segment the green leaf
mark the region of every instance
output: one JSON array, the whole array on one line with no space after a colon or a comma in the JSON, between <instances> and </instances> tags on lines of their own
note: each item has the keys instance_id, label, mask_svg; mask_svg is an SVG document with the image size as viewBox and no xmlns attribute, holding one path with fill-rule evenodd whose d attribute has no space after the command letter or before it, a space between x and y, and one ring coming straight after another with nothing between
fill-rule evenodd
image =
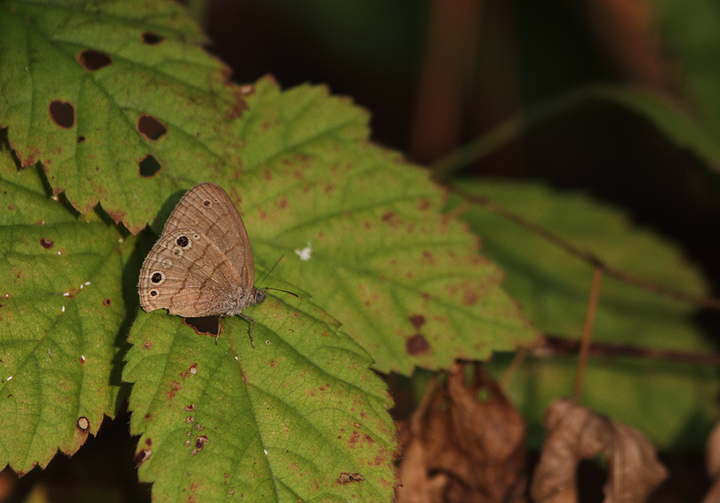
<instances>
[{"instance_id":1,"label":"green leaf","mask_svg":"<svg viewBox=\"0 0 720 503\"><path fill-rule=\"evenodd\" d=\"M269 81L259 82L248 99L249 109L235 125L245 146L241 154L246 172L242 182L242 208L256 259L267 265L284 255L275 272L310 293L314 301L343 323L345 330L371 354L379 370L409 374L415 366L435 369L449 367L456 358L485 359L495 350L513 349L520 343L534 341L535 333L520 314L515 303L499 288L503 273L477 253L478 241L459 221L442 213L444 192L429 180L427 172L405 163L398 154L383 150L367 141L367 115L344 100L328 97L326 89L302 86L283 93Z\"/></svg>"},{"instance_id":2,"label":"green leaf","mask_svg":"<svg viewBox=\"0 0 720 503\"><path fill-rule=\"evenodd\" d=\"M386 410L391 403L383 382L367 368L373 360L356 344L335 328L337 323L306 302L297 301L295 307L269 296L261 305L245 310L257 320L253 332L257 347L252 350L248 336L249 323L236 317L222 319L223 331L216 346L213 336L200 336L180 318L140 312L128 340L134 345L127 355L123 378L134 383L130 401L132 434L141 434L138 450L141 480L152 481L154 502L193 498L199 501L213 501L231 497L246 501L392 501L395 480L393 459L396 455L395 427Z\"/></svg>"},{"instance_id":3,"label":"green leaf","mask_svg":"<svg viewBox=\"0 0 720 503\"><path fill-rule=\"evenodd\" d=\"M659 25L664 49L677 60L677 67L682 79L683 88L699 119L718 144L720 140L720 74L717 67L717 62L720 57L720 16L715 2L706 0L693 0L691 9L683 2L663 0L654 0L648 5L654 10L653 14ZM717 170L720 166L717 159L714 166Z\"/></svg>"},{"instance_id":4,"label":"green leaf","mask_svg":"<svg viewBox=\"0 0 720 503\"><path fill-rule=\"evenodd\" d=\"M537 184L462 181L457 184L472 193L484 195L584 250L590 250L608 264L623 271L687 293L703 296L708 289L700 272L685 259L678 248L648 231L633 228L622 213L577 194L558 194ZM593 409L641 429L660 446L700 444L717 416L715 398L720 390L715 370L698 365L639 360L626 358L592 359L585 378L582 402ZM485 253L500 264L508 275L503 285L523 306L524 310L538 327L548 334L579 338L583 327L593 269L591 265L567 253L516 224L481 208L475 208L463 215L467 222L482 235ZM690 319L696 309L691 305L665 298L618 281L606 275L603 279L597 315L593 330L593 341L628 344L650 349L665 349L703 353L716 350L703 337L701 331ZM571 394L577 361L575 357L528 360L514 381L509 393L534 425L537 442L543 413L551 399ZM504 369L508 360L501 358L495 361L496 372Z\"/></svg>"},{"instance_id":5,"label":"green leaf","mask_svg":"<svg viewBox=\"0 0 720 503\"><path fill-rule=\"evenodd\" d=\"M455 219L441 214L445 195L422 170L407 164L400 156L368 143L367 114L344 100L329 97L324 89L305 86L283 93L268 82L241 88L223 82L225 68L200 50L198 34L175 4L161 2L150 7L125 2L92 4L10 3L0 5L0 37L9 37L0 56L0 123L9 125L9 139L24 164L41 158L54 193L65 190L68 200L83 213L100 200L107 213L134 233L157 215L154 226L157 232L183 191L204 180L219 183L240 203L257 260L268 265L284 254L288 257L276 272L313 296L315 301L343 323L348 331L371 353L379 370L409 373L413 367L446 368L457 358L486 359L493 350L511 349L536 337L516 306L499 287L501 271L477 254L477 240ZM56 99L75 105L75 126L63 130L50 118L48 104ZM150 114L167 126L167 132L155 141L146 138L135 129L140 115ZM80 55L87 49L105 54L112 63L94 71L84 69ZM141 178L137 164L150 153L162 167L152 178ZM146 31L165 36L161 44L142 43ZM232 122L245 103L240 96L254 92L247 100L252 108ZM308 249L310 260L301 260L294 251ZM18 52L14 40L25 41L26 46Z\"/></svg>"},{"instance_id":6,"label":"green leaf","mask_svg":"<svg viewBox=\"0 0 720 503\"><path fill-rule=\"evenodd\" d=\"M555 116L561 115L597 103L620 106L645 118L663 135L676 146L691 152L710 166L716 168L720 165L720 142L715 134L701 119L668 97L638 89L619 86L594 85L575 90L558 98L529 108L504 120L484 134L437 161L431 168L436 177L446 177L472 162L487 156L520 137L528 130Z\"/></svg>"},{"instance_id":7,"label":"green leaf","mask_svg":"<svg viewBox=\"0 0 720 503\"><path fill-rule=\"evenodd\" d=\"M116 222L123 222L134 235L157 213L157 201L212 177L227 176L239 166L232 152L238 147L225 119L239 115L244 106L237 90L226 85L227 68L201 50L202 36L179 5L168 1L147 2L109 1L91 3L58 0L54 2L3 2L0 6L0 126L9 127L9 141L24 167L41 161L55 195L65 190L66 198L84 215L100 201ZM138 124L143 115L152 116L166 128L165 135L141 134ZM60 124L51 115L53 101L70 105L74 114ZM142 160L153 158L161 171L143 179ZM108 65L98 68L86 62L88 55L104 55Z\"/></svg>"},{"instance_id":8,"label":"green leaf","mask_svg":"<svg viewBox=\"0 0 720 503\"><path fill-rule=\"evenodd\" d=\"M135 243L135 238L124 239L115 228L90 214L90 221L79 220L66 206L47 196L36 170L29 168L18 172L9 153L3 150L0 154L0 321L0 422L3 433L0 439L0 467L8 463L16 472L25 473L38 464L44 468L57 451L72 454L83 444L89 433L96 434L105 414L113 417L117 408L119 388L118 353L126 332L120 328L127 314L122 287L123 268Z\"/></svg>"}]
</instances>

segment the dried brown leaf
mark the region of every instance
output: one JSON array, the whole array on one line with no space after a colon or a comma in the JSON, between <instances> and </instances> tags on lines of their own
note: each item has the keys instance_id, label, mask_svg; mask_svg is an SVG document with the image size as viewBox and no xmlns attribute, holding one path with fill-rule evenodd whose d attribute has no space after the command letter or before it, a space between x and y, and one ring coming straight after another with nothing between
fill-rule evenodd
<instances>
[{"instance_id":1,"label":"dried brown leaf","mask_svg":"<svg viewBox=\"0 0 720 503\"><path fill-rule=\"evenodd\" d=\"M714 503L720 501L720 422L718 422L710 434L706 444L706 462L708 474L712 480L711 486L702 503Z\"/></svg>"},{"instance_id":2,"label":"dried brown leaf","mask_svg":"<svg viewBox=\"0 0 720 503\"><path fill-rule=\"evenodd\" d=\"M400 476L403 486L397 489L397 503L464 502L522 502L526 482L524 473L525 441L525 426L522 418L481 365L476 363L472 385L465 385L464 365L455 365L444 385L436 388L431 386L411 421L409 429L404 429L403 437L410 440L405 444L405 456L400 468ZM481 402L478 397L481 390L489 397Z\"/></svg>"},{"instance_id":3,"label":"dried brown leaf","mask_svg":"<svg viewBox=\"0 0 720 503\"><path fill-rule=\"evenodd\" d=\"M577 501L577 490L575 478L576 467L580 459L589 459L603 453L609 464L608 480L604 488L606 503L642 503L667 475L667 471L658 459L654 448L644 435L629 426L615 422L584 407L579 406L567 399L557 399L548 406L544 422L547 432L541 456L532 481L531 494L536 503L569 503Z\"/></svg>"}]
</instances>

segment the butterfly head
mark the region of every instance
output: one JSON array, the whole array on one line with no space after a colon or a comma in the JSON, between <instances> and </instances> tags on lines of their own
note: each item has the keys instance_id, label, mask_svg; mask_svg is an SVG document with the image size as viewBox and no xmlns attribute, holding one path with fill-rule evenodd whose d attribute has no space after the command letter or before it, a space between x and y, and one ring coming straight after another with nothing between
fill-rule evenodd
<instances>
[{"instance_id":1,"label":"butterfly head","mask_svg":"<svg viewBox=\"0 0 720 503\"><path fill-rule=\"evenodd\" d=\"M266 297L267 292L267 288L261 289L260 289L253 287L252 291L251 292L251 297L253 298L251 303L254 304L258 304L263 301Z\"/></svg>"}]
</instances>

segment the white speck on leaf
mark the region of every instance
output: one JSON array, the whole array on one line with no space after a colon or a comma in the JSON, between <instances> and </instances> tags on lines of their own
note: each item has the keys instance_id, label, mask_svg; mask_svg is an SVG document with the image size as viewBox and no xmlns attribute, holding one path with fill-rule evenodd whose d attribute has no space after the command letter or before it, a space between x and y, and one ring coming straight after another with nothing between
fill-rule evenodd
<instances>
[{"instance_id":1,"label":"white speck on leaf","mask_svg":"<svg viewBox=\"0 0 720 503\"><path fill-rule=\"evenodd\" d=\"M310 242L307 242L307 246L305 248L301 249L294 249L295 253L299 256L300 260L304 261L308 261L311 257L312 249Z\"/></svg>"},{"instance_id":2,"label":"white speck on leaf","mask_svg":"<svg viewBox=\"0 0 720 503\"><path fill-rule=\"evenodd\" d=\"M63 304L61 311L62 309L62 312L65 312L65 307Z\"/></svg>"}]
</instances>

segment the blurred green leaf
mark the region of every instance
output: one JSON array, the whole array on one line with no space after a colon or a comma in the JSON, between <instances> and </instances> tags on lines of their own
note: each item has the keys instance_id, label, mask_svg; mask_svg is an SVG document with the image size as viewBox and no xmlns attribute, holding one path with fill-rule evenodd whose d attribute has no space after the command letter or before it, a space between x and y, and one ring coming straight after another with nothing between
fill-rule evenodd
<instances>
[{"instance_id":1,"label":"blurred green leaf","mask_svg":"<svg viewBox=\"0 0 720 503\"><path fill-rule=\"evenodd\" d=\"M4 151L0 153L0 321L0 422L3 434L0 440L0 467L7 463L21 474L38 464L44 468L57 451L72 454L83 444L89 433L96 434L104 415L113 416L116 411L120 381L118 368L120 344L125 340L120 326L127 315L122 286L122 273L136 240L132 237L124 239L114 227L89 214L89 221L80 220L66 206L47 196L34 167L18 171L9 153Z\"/></svg>"},{"instance_id":2,"label":"blurred green leaf","mask_svg":"<svg viewBox=\"0 0 720 503\"><path fill-rule=\"evenodd\" d=\"M700 272L685 259L677 247L648 231L633 228L622 213L577 194L560 194L534 183L518 184L495 182L458 181L457 185L475 194L481 194L561 237L581 249L589 250L613 267L662 285L696 295L707 294L707 288ZM639 428L663 448L676 444L700 443L717 417L715 399L719 390L716 370L702 366L617 357L613 359L592 359L586 375L582 402L593 409ZM507 275L503 284L518 301L539 329L548 334L579 338L583 327L593 269L591 265L567 253L515 223L479 207L466 212L464 219L484 238L482 251L502 267ZM657 295L604 276L593 334L593 341L626 344L642 347L703 353L716 351L691 319L695 310L693 306ZM572 357L549 359L529 359L515 379L509 393L530 420L534 421L537 434L545 407L553 398L571 394L577 359ZM508 361L495 361L495 371L503 370ZM452 197L450 205L457 204L458 198Z\"/></svg>"},{"instance_id":3,"label":"blurred green leaf","mask_svg":"<svg viewBox=\"0 0 720 503\"><path fill-rule=\"evenodd\" d=\"M373 361L360 347L336 329L336 322L306 302L296 301L293 307L271 296L263 304L247 310L257 321L254 330L256 349L250 347L247 322L235 317L222 320L223 331L217 346L212 336L200 336L179 318L140 312L128 340L134 345L127 355L123 378L134 383L130 401L133 434L142 434L137 447L141 480L153 482L154 501L174 501L190 498L205 501L234 497L251 501L330 501L392 501L395 480L393 460L397 453L394 424L386 410L392 404L382 381L367 368Z\"/></svg>"},{"instance_id":4,"label":"blurred green leaf","mask_svg":"<svg viewBox=\"0 0 720 503\"><path fill-rule=\"evenodd\" d=\"M720 142L720 71L717 64L720 57L720 15L716 2L705 0L694 0L687 2L664 0L654 0L648 3L654 8L653 13L659 25L664 48L676 62L682 81L683 89L696 115L711 134L716 143ZM716 162L714 167L719 170L720 164Z\"/></svg>"},{"instance_id":5,"label":"blurred green leaf","mask_svg":"<svg viewBox=\"0 0 720 503\"><path fill-rule=\"evenodd\" d=\"M450 153L433 164L431 168L435 176L445 178L470 163L483 158L522 136L528 130L555 116L577 110L595 103L608 104L623 107L641 116L653 124L660 134L679 148L686 149L715 169L720 165L720 140L699 118L670 99L644 90L618 86L607 86L598 85L582 88L549 101L529 108L501 122L482 135Z\"/></svg>"}]
</instances>

